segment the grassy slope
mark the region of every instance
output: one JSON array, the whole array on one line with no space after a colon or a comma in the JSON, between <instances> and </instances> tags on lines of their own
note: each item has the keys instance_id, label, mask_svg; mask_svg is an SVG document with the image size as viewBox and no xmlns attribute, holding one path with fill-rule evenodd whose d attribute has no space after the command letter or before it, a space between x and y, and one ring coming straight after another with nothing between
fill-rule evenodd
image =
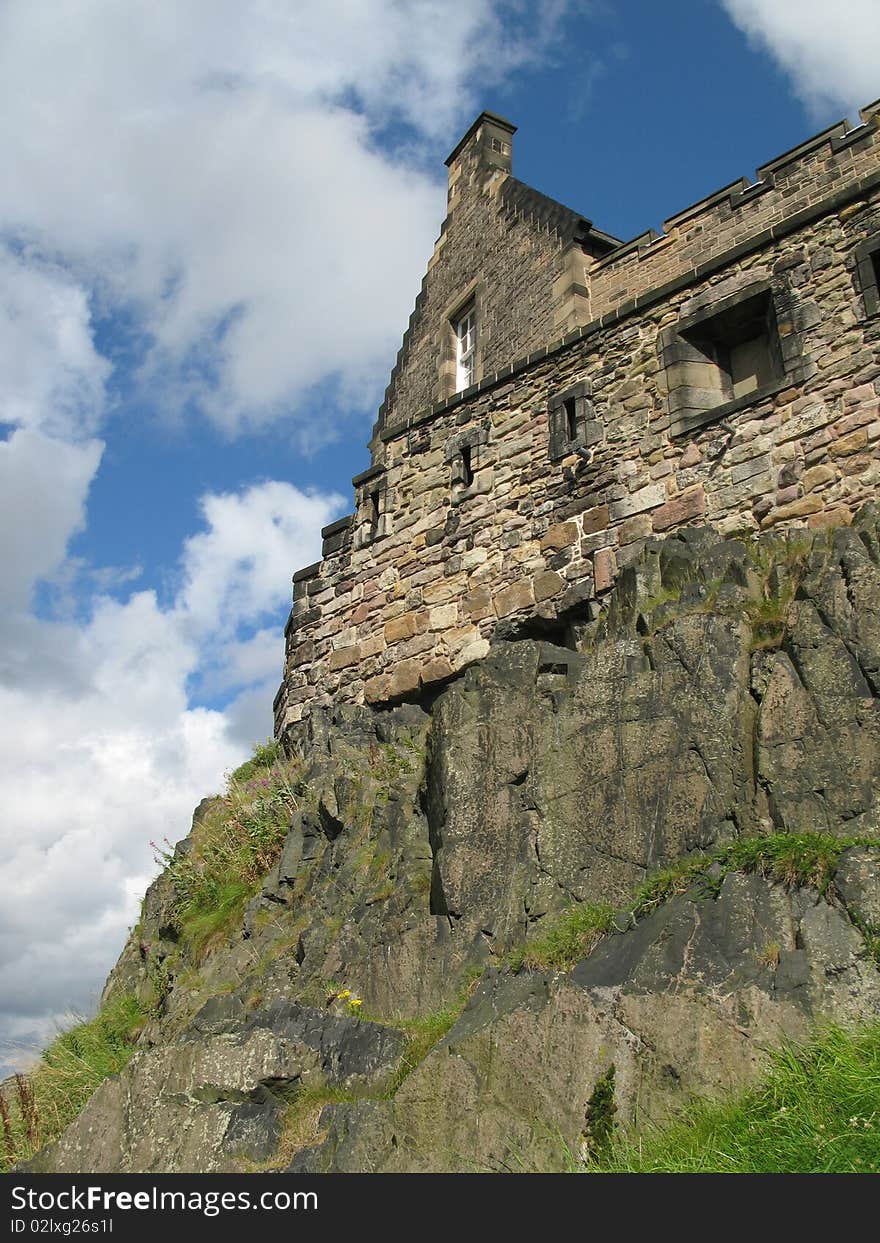
<instances>
[{"instance_id":1,"label":"grassy slope","mask_svg":"<svg viewBox=\"0 0 880 1243\"><path fill-rule=\"evenodd\" d=\"M755 1089L720 1103L695 1102L673 1124L663 1129L645 1129L634 1139L612 1141L588 1166L589 1172L855 1173L880 1171L880 1027L879 1023L852 1032L829 1026L804 1047L787 1046L772 1053L769 1073Z\"/></svg>"}]
</instances>

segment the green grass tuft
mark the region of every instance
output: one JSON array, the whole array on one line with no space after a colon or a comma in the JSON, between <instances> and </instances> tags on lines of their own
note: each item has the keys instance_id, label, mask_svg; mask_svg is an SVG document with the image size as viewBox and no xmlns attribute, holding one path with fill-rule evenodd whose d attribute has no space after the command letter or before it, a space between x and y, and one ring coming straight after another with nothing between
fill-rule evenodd
<instances>
[{"instance_id":1,"label":"green grass tuft","mask_svg":"<svg viewBox=\"0 0 880 1243\"><path fill-rule=\"evenodd\" d=\"M0 1170L7 1171L15 1165L28 1159L40 1148L55 1139L74 1119L100 1084L123 1069L135 1051L135 1040L152 1014L134 996L124 995L106 1004L92 1020L80 1023L59 1034L46 1050L33 1070L6 1083L0 1097Z\"/></svg>"},{"instance_id":2,"label":"green grass tuft","mask_svg":"<svg viewBox=\"0 0 880 1243\"><path fill-rule=\"evenodd\" d=\"M607 1152L588 1163L587 1172L755 1173L837 1173L880 1172L880 1023L852 1032L833 1025L821 1031L805 1046L786 1045L772 1054L770 1068L762 1082L752 1090L718 1103L694 1102L666 1127L645 1129L637 1138L617 1138Z\"/></svg>"},{"instance_id":3,"label":"green grass tuft","mask_svg":"<svg viewBox=\"0 0 880 1243\"><path fill-rule=\"evenodd\" d=\"M544 936L517 947L508 954L508 960L512 968L517 971L524 967L540 970L554 969L563 970L570 969L580 960L587 956L599 941L612 927L615 911L610 905L585 903L576 906L567 911L556 920Z\"/></svg>"},{"instance_id":4,"label":"green grass tuft","mask_svg":"<svg viewBox=\"0 0 880 1243\"><path fill-rule=\"evenodd\" d=\"M294 810L302 802L303 793L298 763L278 759L275 743L255 747L253 758L230 775L225 795L216 801L193 831L191 848L187 854L157 849L158 860L163 863L175 893L174 919L182 944L197 964L216 946L226 940L241 918L248 900L257 892L264 877L277 860Z\"/></svg>"},{"instance_id":5,"label":"green grass tuft","mask_svg":"<svg viewBox=\"0 0 880 1243\"><path fill-rule=\"evenodd\" d=\"M777 883L814 888L824 895L830 886L842 852L854 846L880 847L879 838L863 836L839 837L821 833L779 834L737 839L709 853L688 856L646 878L622 912L604 904L579 903L555 918L545 935L512 949L506 957L512 969L571 970L577 962L588 956L605 935L616 928L620 929L646 917L666 901L695 887L706 896L716 896L726 875L734 871L758 873ZM858 926L874 959L880 964L880 937L876 930Z\"/></svg>"}]
</instances>

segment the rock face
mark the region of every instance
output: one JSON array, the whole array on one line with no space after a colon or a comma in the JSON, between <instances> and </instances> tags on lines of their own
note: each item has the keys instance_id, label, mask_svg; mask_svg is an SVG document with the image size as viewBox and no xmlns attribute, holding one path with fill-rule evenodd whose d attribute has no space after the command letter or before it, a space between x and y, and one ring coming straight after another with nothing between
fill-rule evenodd
<instances>
[{"instance_id":1,"label":"rock face","mask_svg":"<svg viewBox=\"0 0 880 1243\"><path fill-rule=\"evenodd\" d=\"M321 1117L321 1136L293 1157L293 1168L316 1170L558 1169L580 1149L590 1098L613 1066L617 1122L661 1117L690 1093L717 1094L752 1080L766 1048L784 1036L801 1038L818 1019L865 1020L880 1009L880 973L870 947L880 923L880 786L880 523L869 507L850 529L765 535L753 545L693 527L653 543L622 574L607 613L542 638L512 632L435 699L380 712L348 705L314 718L301 769L302 796L277 859L234 934L199 964L188 962L175 925L171 880L163 874L147 894L142 923L109 980L105 994L161 988L161 1013L142 1033L139 1051L123 1075L104 1084L60 1140L36 1159L40 1168L60 1170L225 1170L272 1158L291 1097L318 1084L337 1091ZM680 894L604 940L571 971L512 971L505 957L576 904L605 902L624 910L644 877L681 859L747 837L806 833L843 839L832 883L824 893L736 871ZM438 1011L459 1012L470 980L471 998L445 1035L414 1065L412 1032L429 1030ZM344 986L357 992L373 1022L338 1012L326 999Z\"/></svg>"}]
</instances>

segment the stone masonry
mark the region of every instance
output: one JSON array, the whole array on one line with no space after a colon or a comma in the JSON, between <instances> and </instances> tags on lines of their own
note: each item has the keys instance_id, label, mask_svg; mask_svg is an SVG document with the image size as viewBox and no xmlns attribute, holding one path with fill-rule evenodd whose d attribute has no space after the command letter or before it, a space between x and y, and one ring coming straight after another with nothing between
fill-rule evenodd
<instances>
[{"instance_id":1,"label":"stone masonry","mask_svg":"<svg viewBox=\"0 0 880 1243\"><path fill-rule=\"evenodd\" d=\"M776 526L846 524L863 501L880 497L880 101L863 110L858 127L840 123L758 170L755 182L738 181L665 221L663 235L645 234L625 244L510 176L513 125L484 112L449 158L449 210L373 431L370 468L354 479L356 512L324 529L323 561L295 573L283 682L275 702L275 735L293 741L313 707L335 700L382 705L422 694L486 654L493 634L548 634L561 641L571 620L597 613L620 568L637 556L647 538L697 521L740 536ZM477 327L476 384L455 394L455 320L465 307L475 309Z\"/></svg>"}]
</instances>

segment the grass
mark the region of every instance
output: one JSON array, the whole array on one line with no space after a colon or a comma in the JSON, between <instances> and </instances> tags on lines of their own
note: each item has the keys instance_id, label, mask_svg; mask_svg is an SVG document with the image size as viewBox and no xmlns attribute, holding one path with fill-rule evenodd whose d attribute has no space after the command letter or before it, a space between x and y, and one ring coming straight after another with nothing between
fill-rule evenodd
<instances>
[{"instance_id":1,"label":"grass","mask_svg":"<svg viewBox=\"0 0 880 1243\"><path fill-rule=\"evenodd\" d=\"M684 858L646 878L622 912L604 904L578 903L557 917L544 935L511 950L506 959L514 970L525 968L541 970L571 970L577 962L588 956L605 935L645 917L671 898L698 886L705 896L716 896L726 875L735 871L757 873L776 883L814 888L824 895L830 887L841 853L854 846L880 847L878 838L861 836L841 837L817 833L791 834L781 833L758 837L739 838L711 852ZM859 927L869 949L879 961L880 937L875 930Z\"/></svg>"},{"instance_id":2,"label":"grass","mask_svg":"<svg viewBox=\"0 0 880 1243\"><path fill-rule=\"evenodd\" d=\"M304 1148L318 1144L321 1139L319 1121L325 1105L350 1102L360 1099L355 1093L341 1088L322 1084L304 1086L297 1083L283 1109L279 1122L279 1136L276 1149L268 1159L259 1163L243 1159L242 1166L246 1172L256 1172L282 1170L288 1166L295 1155Z\"/></svg>"},{"instance_id":3,"label":"grass","mask_svg":"<svg viewBox=\"0 0 880 1243\"><path fill-rule=\"evenodd\" d=\"M805 1046L786 1045L772 1053L769 1070L756 1088L718 1103L695 1101L667 1126L647 1129L634 1139L615 1138L602 1154L587 1163L587 1172L855 1173L880 1171L880 1022L852 1032L833 1025L822 1030Z\"/></svg>"},{"instance_id":4,"label":"grass","mask_svg":"<svg viewBox=\"0 0 880 1243\"><path fill-rule=\"evenodd\" d=\"M187 854L176 854L169 848L156 848L158 860L164 865L175 894L174 918L183 944L196 964L224 942L242 917L248 899L257 892L264 877L278 858L293 810L301 804L303 793L298 764L280 758L275 744L257 744L252 758L229 775L226 792L193 829L192 847Z\"/></svg>"},{"instance_id":5,"label":"grass","mask_svg":"<svg viewBox=\"0 0 880 1243\"><path fill-rule=\"evenodd\" d=\"M30 1073L15 1076L14 1086L7 1082L0 1096L0 1169L7 1171L15 1165L28 1159L40 1148L55 1139L76 1116L100 1084L123 1069L134 1053L137 1035L151 1015L135 997L126 994L105 1005L92 1020L80 1023L59 1035L45 1051L36 1067Z\"/></svg>"},{"instance_id":6,"label":"grass","mask_svg":"<svg viewBox=\"0 0 880 1243\"><path fill-rule=\"evenodd\" d=\"M538 970L571 968L578 961L587 956L603 936L612 929L615 913L614 908L605 904L592 904L584 903L571 908L559 917L543 937L517 947L510 952L508 960L512 968L517 971L524 967Z\"/></svg>"}]
</instances>

